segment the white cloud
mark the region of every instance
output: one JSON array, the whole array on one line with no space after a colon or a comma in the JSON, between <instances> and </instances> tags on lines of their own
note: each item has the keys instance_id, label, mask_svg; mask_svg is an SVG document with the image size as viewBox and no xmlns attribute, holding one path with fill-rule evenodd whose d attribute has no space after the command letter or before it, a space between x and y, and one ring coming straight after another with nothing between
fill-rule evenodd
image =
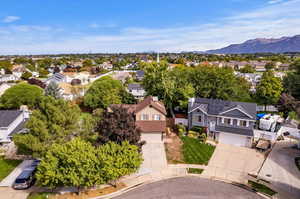
<instances>
[{"instance_id":1,"label":"white cloud","mask_svg":"<svg viewBox=\"0 0 300 199\"><path fill-rule=\"evenodd\" d=\"M98 28L113 28L117 27L117 25L113 23L100 24L98 23L92 23L88 26L91 28L97 29Z\"/></svg>"},{"instance_id":2,"label":"white cloud","mask_svg":"<svg viewBox=\"0 0 300 199\"><path fill-rule=\"evenodd\" d=\"M270 4L274 4L283 2L285 0L271 0L267 2Z\"/></svg>"},{"instance_id":3,"label":"white cloud","mask_svg":"<svg viewBox=\"0 0 300 199\"><path fill-rule=\"evenodd\" d=\"M13 22L22 19L18 16L7 16L1 21L4 23L12 23Z\"/></svg>"},{"instance_id":4,"label":"white cloud","mask_svg":"<svg viewBox=\"0 0 300 199\"><path fill-rule=\"evenodd\" d=\"M4 34L0 35L0 54L58 53L99 52L135 52L156 50L176 52L192 50L206 50L218 48L234 43L239 43L249 39L265 37L269 38L272 37L290 36L300 34L300 0L293 0L275 4L269 5L263 8L227 17L209 24L202 24L190 26L158 28L134 27L121 28L119 33L109 34L90 34L82 32L68 31L63 31L58 34L54 27L42 28L37 26L33 27L12 27L8 29L0 29L0 31L14 31L14 35Z\"/></svg>"}]
</instances>

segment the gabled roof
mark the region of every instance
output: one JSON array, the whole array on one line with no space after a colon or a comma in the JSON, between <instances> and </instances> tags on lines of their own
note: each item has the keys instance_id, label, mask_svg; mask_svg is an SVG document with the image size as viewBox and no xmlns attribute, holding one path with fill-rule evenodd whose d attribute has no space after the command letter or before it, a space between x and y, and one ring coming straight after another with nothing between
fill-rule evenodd
<instances>
[{"instance_id":1,"label":"gabled roof","mask_svg":"<svg viewBox=\"0 0 300 199\"><path fill-rule=\"evenodd\" d=\"M7 127L18 117L22 114L22 111L18 110L0 110L0 127Z\"/></svg>"},{"instance_id":2,"label":"gabled roof","mask_svg":"<svg viewBox=\"0 0 300 199\"><path fill-rule=\"evenodd\" d=\"M256 119L256 107L257 105L255 103L237 102L221 100L217 99L201 98L194 98L196 99L190 101L188 111L189 113L194 111L198 109L198 108L205 112L209 115L219 115L223 114L227 111L230 111L236 109L243 113L252 119Z\"/></svg>"},{"instance_id":3,"label":"gabled roof","mask_svg":"<svg viewBox=\"0 0 300 199\"><path fill-rule=\"evenodd\" d=\"M139 112L145 108L150 105L153 108L165 115L167 115L167 113L165 107L161 102L157 101L154 100L152 96L148 96L142 101L137 104L114 104L109 107L123 107L127 109L128 109L128 111L135 114Z\"/></svg>"},{"instance_id":4,"label":"gabled roof","mask_svg":"<svg viewBox=\"0 0 300 199\"><path fill-rule=\"evenodd\" d=\"M167 115L167 114L164 104L163 104L159 101L155 101L153 97L151 96L146 97L143 101L142 101L136 105L136 109L135 111L136 113L142 110L148 106L150 105L151 106L155 109L162 113L162 114Z\"/></svg>"}]
</instances>

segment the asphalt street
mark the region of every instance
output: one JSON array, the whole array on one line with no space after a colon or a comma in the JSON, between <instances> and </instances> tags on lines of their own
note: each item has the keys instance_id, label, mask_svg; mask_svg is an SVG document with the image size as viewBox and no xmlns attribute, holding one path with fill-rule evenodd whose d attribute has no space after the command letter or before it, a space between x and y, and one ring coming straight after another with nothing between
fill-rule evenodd
<instances>
[{"instance_id":1,"label":"asphalt street","mask_svg":"<svg viewBox=\"0 0 300 199\"><path fill-rule=\"evenodd\" d=\"M196 177L183 177L181 178L175 178L157 182L142 186L136 189L123 194L113 199L228 199L263 199L255 193L248 191L237 186L217 181L210 180Z\"/></svg>"}]
</instances>

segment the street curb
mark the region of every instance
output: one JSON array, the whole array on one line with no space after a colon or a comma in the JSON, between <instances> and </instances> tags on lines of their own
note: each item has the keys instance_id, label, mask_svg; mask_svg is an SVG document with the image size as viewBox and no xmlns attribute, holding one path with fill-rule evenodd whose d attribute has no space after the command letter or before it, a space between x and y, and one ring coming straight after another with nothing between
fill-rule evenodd
<instances>
[{"instance_id":1,"label":"street curb","mask_svg":"<svg viewBox=\"0 0 300 199\"><path fill-rule=\"evenodd\" d=\"M126 187L115 192L102 196L94 197L89 199L109 199L115 197L116 197L123 194L133 190L142 186L156 182L162 181L163 180L175 178L186 177L186 175L181 175L183 176L172 176L159 179L155 180L150 180L133 185L129 187Z\"/></svg>"}]
</instances>

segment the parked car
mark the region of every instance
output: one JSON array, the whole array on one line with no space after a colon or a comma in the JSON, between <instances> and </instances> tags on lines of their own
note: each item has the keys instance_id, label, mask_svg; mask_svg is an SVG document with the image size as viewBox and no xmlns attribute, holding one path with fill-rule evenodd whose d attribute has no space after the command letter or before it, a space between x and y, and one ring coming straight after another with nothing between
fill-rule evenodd
<instances>
[{"instance_id":1,"label":"parked car","mask_svg":"<svg viewBox=\"0 0 300 199\"><path fill-rule=\"evenodd\" d=\"M22 171L22 172L16 179L13 185L13 188L16 189L27 189L31 187L34 184L35 180L34 175L36 167L29 167Z\"/></svg>"},{"instance_id":2,"label":"parked car","mask_svg":"<svg viewBox=\"0 0 300 199\"><path fill-rule=\"evenodd\" d=\"M39 164L41 161L41 160L36 159L34 160L33 161L31 165L31 167L32 167L36 168Z\"/></svg>"}]
</instances>

